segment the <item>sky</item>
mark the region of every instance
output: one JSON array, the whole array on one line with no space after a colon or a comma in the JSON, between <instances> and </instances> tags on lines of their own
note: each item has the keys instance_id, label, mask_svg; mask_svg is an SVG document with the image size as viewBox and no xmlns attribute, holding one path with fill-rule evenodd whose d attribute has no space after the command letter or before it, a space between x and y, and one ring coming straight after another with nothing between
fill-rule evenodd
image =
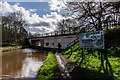
<instances>
[{"instance_id":1,"label":"sky","mask_svg":"<svg viewBox=\"0 0 120 80\"><path fill-rule=\"evenodd\" d=\"M3 3L4 1L11 2L49 2L51 0L1 0Z\"/></svg>"},{"instance_id":2,"label":"sky","mask_svg":"<svg viewBox=\"0 0 120 80\"><path fill-rule=\"evenodd\" d=\"M57 23L58 20L64 19L64 17L60 14L61 8L62 10L61 4L63 7L63 4L61 0L1 0L0 3L0 14L5 15L9 12L15 12L19 11L23 14L23 18L27 21L28 24L29 22L30 26L24 26L25 29L30 32L34 34L35 33L39 34L46 33L54 31L57 27L56 23Z\"/></svg>"},{"instance_id":3,"label":"sky","mask_svg":"<svg viewBox=\"0 0 120 80\"><path fill-rule=\"evenodd\" d=\"M25 29L30 32L34 34L35 33L40 34L52 32L57 28L57 21L62 20L60 19L64 19L66 18L62 16L61 13L62 11L63 13L62 7L65 7L65 4L63 4L67 1L70 1L68 0L1 0L0 3L0 14L6 15L9 12L15 12L19 11L23 14L23 18L27 21L26 22L30 24L30 26L24 26ZM75 1L79 1L81 0L77 0ZM72 12L67 12L70 13Z\"/></svg>"}]
</instances>

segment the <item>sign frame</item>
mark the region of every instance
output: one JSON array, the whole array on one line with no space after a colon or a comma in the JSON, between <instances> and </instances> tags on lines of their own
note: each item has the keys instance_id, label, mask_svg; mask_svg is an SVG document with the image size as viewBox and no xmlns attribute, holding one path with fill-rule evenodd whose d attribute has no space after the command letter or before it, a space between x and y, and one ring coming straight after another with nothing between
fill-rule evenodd
<instances>
[{"instance_id":1,"label":"sign frame","mask_svg":"<svg viewBox=\"0 0 120 80\"><path fill-rule=\"evenodd\" d=\"M84 33L80 33L80 42L79 40L80 44L80 48L84 48L97 49L105 49L104 40L104 31L102 30L100 31L95 31Z\"/></svg>"}]
</instances>

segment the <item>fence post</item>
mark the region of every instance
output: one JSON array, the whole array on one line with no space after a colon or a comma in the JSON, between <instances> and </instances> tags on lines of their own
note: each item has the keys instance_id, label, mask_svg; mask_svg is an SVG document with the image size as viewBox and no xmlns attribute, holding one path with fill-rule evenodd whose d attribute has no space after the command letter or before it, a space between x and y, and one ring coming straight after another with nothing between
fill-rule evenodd
<instances>
[{"instance_id":1,"label":"fence post","mask_svg":"<svg viewBox=\"0 0 120 80\"><path fill-rule=\"evenodd\" d=\"M71 55L72 53L72 46L71 48Z\"/></svg>"}]
</instances>

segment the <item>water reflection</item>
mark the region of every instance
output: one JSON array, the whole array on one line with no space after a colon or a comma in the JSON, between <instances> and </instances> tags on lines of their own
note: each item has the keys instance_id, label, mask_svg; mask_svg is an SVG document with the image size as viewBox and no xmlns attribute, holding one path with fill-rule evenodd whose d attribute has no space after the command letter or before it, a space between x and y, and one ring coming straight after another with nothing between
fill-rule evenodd
<instances>
[{"instance_id":1,"label":"water reflection","mask_svg":"<svg viewBox=\"0 0 120 80\"><path fill-rule=\"evenodd\" d=\"M37 70L38 71L40 66L42 65L44 60L45 60L46 54L46 52L34 50L35 49L23 49L19 50L16 50L2 53L2 77L5 78L27 78L25 77L29 78L27 77L31 78L35 78L37 74Z\"/></svg>"},{"instance_id":2,"label":"water reflection","mask_svg":"<svg viewBox=\"0 0 120 80\"><path fill-rule=\"evenodd\" d=\"M39 67L43 64L43 62L35 61L37 60L32 58L32 57L28 57L24 59L23 64L22 73L22 77L34 77L38 74L35 72L37 72Z\"/></svg>"},{"instance_id":3,"label":"water reflection","mask_svg":"<svg viewBox=\"0 0 120 80\"><path fill-rule=\"evenodd\" d=\"M40 52L38 50L34 49L27 48L22 50L24 51L23 52L27 53L36 52Z\"/></svg>"}]
</instances>

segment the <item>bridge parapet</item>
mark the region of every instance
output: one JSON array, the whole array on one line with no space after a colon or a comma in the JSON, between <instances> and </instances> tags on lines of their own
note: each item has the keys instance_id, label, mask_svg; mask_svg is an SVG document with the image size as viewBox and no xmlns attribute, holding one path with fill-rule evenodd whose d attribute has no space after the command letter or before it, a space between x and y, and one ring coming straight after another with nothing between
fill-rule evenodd
<instances>
[{"instance_id":1,"label":"bridge parapet","mask_svg":"<svg viewBox=\"0 0 120 80\"><path fill-rule=\"evenodd\" d=\"M70 31L67 30L63 31L56 31L48 33L40 34L36 34L28 36L28 38L39 37L54 36L62 35L73 34L81 32L79 31Z\"/></svg>"}]
</instances>

